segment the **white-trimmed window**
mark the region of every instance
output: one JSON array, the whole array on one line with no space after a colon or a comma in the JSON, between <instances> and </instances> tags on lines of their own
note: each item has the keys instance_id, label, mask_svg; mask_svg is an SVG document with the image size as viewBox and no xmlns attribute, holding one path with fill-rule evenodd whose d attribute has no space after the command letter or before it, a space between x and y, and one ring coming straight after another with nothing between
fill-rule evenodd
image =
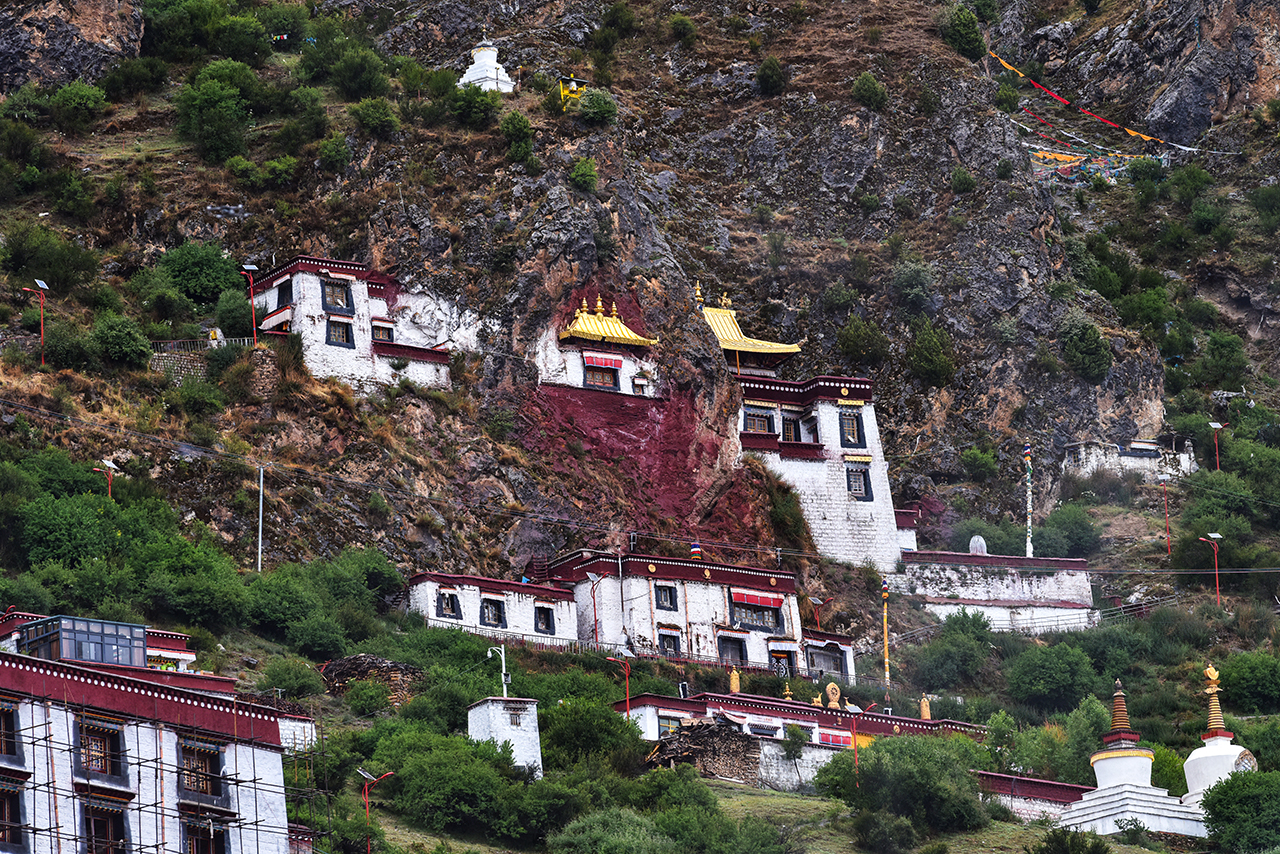
<instances>
[{"instance_id":1,"label":"white-trimmed window","mask_svg":"<svg viewBox=\"0 0 1280 854\"><path fill-rule=\"evenodd\" d=\"M759 409L744 409L743 431L753 433L776 433L774 414L770 411Z\"/></svg>"},{"instance_id":2,"label":"white-trimmed window","mask_svg":"<svg viewBox=\"0 0 1280 854\"><path fill-rule=\"evenodd\" d=\"M586 387L616 390L619 386L618 370L611 368L595 366L586 366L584 370L584 383Z\"/></svg>"}]
</instances>

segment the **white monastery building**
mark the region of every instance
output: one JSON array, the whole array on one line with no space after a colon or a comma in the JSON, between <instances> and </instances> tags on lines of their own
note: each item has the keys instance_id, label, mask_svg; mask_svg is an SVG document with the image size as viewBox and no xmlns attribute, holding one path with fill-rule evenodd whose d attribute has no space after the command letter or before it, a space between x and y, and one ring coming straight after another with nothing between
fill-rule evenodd
<instances>
[{"instance_id":1,"label":"white monastery building","mask_svg":"<svg viewBox=\"0 0 1280 854\"><path fill-rule=\"evenodd\" d=\"M607 313L601 296L597 293L594 312L585 297L568 325L556 335L548 327L540 338L535 356L541 382L646 397L656 396L655 364L648 354L658 341L636 333L620 316L615 301Z\"/></svg>"},{"instance_id":2,"label":"white monastery building","mask_svg":"<svg viewBox=\"0 0 1280 854\"><path fill-rule=\"evenodd\" d=\"M557 643L570 643L578 640L578 620L572 591L552 586L513 582L479 576L454 575L438 573L420 573L409 579L408 609L422 615L430 625L460 628L474 633L492 635L506 634Z\"/></svg>"},{"instance_id":3,"label":"white monastery building","mask_svg":"<svg viewBox=\"0 0 1280 854\"><path fill-rule=\"evenodd\" d=\"M537 703L536 699L491 696L480 700L468 707L468 737L475 741L492 741L499 745L510 744L514 765L529 768L535 780L543 776L539 725L537 715Z\"/></svg>"},{"instance_id":4,"label":"white monastery building","mask_svg":"<svg viewBox=\"0 0 1280 854\"><path fill-rule=\"evenodd\" d=\"M305 256L299 256L255 281L253 290L255 310L260 329L269 333L296 333L301 337L305 364L316 377L332 376L366 393L381 385L395 384L402 376L427 387L449 387L449 353L445 345L474 349L479 322L451 304L429 295L410 293L394 278L358 263Z\"/></svg>"},{"instance_id":5,"label":"white monastery building","mask_svg":"<svg viewBox=\"0 0 1280 854\"><path fill-rule=\"evenodd\" d=\"M777 379L777 365L800 350L799 346L745 337L727 298L719 308L702 305L702 313L721 345L729 367L740 383L743 401L739 427L742 451L758 454L769 469L795 489L818 550L832 559L853 563L871 559L882 574L892 571L901 554L899 531L873 401L874 383L867 379L822 376L799 382ZM914 530L907 530L906 542L914 543Z\"/></svg>"},{"instance_id":6,"label":"white monastery building","mask_svg":"<svg viewBox=\"0 0 1280 854\"><path fill-rule=\"evenodd\" d=\"M1063 473L1085 479L1101 469L1119 475L1132 472L1140 474L1145 482L1154 482L1162 476L1177 478L1188 476L1199 469L1194 456L1192 443L1189 439L1166 437L1168 442L1153 439L1135 440L1126 445L1099 441L1079 441L1067 445L1063 463ZM1174 450L1180 442L1182 450Z\"/></svg>"}]
</instances>

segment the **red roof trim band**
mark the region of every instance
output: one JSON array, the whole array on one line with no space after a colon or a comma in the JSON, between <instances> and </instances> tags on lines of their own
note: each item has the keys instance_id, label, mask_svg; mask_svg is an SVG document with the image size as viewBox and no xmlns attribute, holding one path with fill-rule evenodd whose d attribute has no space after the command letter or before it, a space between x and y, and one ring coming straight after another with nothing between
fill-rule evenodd
<instances>
[{"instance_id":1,"label":"red roof trim band","mask_svg":"<svg viewBox=\"0 0 1280 854\"><path fill-rule=\"evenodd\" d=\"M620 370L622 366L622 359L591 354L584 354L584 364L589 367L599 367L616 369Z\"/></svg>"},{"instance_id":2,"label":"red roof trim band","mask_svg":"<svg viewBox=\"0 0 1280 854\"><path fill-rule=\"evenodd\" d=\"M755 605L759 606L777 608L782 607L783 601L782 597L778 597L766 595L744 593L735 591L732 595L733 603Z\"/></svg>"}]
</instances>

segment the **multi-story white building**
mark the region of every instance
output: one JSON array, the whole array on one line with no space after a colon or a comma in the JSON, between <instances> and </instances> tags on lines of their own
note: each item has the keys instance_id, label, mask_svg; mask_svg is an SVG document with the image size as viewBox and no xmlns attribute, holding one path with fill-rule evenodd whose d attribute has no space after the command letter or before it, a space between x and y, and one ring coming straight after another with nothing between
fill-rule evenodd
<instances>
[{"instance_id":1,"label":"multi-story white building","mask_svg":"<svg viewBox=\"0 0 1280 854\"><path fill-rule=\"evenodd\" d=\"M1148 439L1133 440L1127 445L1098 441L1080 441L1066 445L1062 473L1085 479L1101 469L1119 475L1132 472L1140 474L1145 482L1153 482L1163 477L1180 478L1191 475L1198 470L1191 439L1176 437L1164 437L1167 441Z\"/></svg>"},{"instance_id":2,"label":"multi-story white building","mask_svg":"<svg viewBox=\"0 0 1280 854\"><path fill-rule=\"evenodd\" d=\"M821 376L800 382L777 379L777 365L799 351L800 347L745 337L727 300L720 308L702 306L703 315L713 330L741 387L743 402L739 425L743 451L758 454L768 468L795 489L818 551L836 560L853 563L871 559L882 574L891 571L901 555L900 538L873 401L874 384L869 379Z\"/></svg>"},{"instance_id":3,"label":"multi-story white building","mask_svg":"<svg viewBox=\"0 0 1280 854\"><path fill-rule=\"evenodd\" d=\"M427 387L449 386L449 347L477 348L478 316L429 295L408 292L395 278L358 263L300 256L256 279L253 290L256 316L261 329L267 332L289 332L301 335L305 365L317 377L333 376L362 391L397 382L402 376Z\"/></svg>"},{"instance_id":4,"label":"multi-story white building","mask_svg":"<svg viewBox=\"0 0 1280 854\"><path fill-rule=\"evenodd\" d=\"M479 576L457 575L427 572L418 574L409 579L408 610L421 614L432 625L460 628L474 633L492 636L512 635L545 640L550 643L570 643L578 640L578 620L572 591L546 585L517 583Z\"/></svg>"},{"instance_id":5,"label":"multi-story white building","mask_svg":"<svg viewBox=\"0 0 1280 854\"><path fill-rule=\"evenodd\" d=\"M569 323L557 335L552 327L547 328L537 343L535 357L541 382L646 397L656 396L655 364L649 355L650 348L659 342L635 332L620 316L615 302L607 314L602 297L598 293L593 313L585 296Z\"/></svg>"},{"instance_id":6,"label":"multi-story white building","mask_svg":"<svg viewBox=\"0 0 1280 854\"><path fill-rule=\"evenodd\" d=\"M39 854L74 851L84 854L124 854L147 851L198 854L251 854L289 851L289 828L285 805L279 714L273 709L124 676L91 667L0 652L0 851Z\"/></svg>"}]
</instances>

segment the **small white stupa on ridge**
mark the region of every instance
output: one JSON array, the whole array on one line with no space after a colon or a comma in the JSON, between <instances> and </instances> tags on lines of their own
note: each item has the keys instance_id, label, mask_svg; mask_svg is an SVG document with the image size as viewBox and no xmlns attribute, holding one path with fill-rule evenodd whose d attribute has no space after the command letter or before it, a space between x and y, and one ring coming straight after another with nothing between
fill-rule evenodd
<instances>
[{"instance_id":1,"label":"small white stupa on ridge","mask_svg":"<svg viewBox=\"0 0 1280 854\"><path fill-rule=\"evenodd\" d=\"M1203 811L1196 805L1185 804L1162 789L1150 785L1154 752L1137 746L1141 735L1131 728L1124 693L1116 679L1110 732L1103 736L1104 748L1090 756L1098 787L1059 815L1061 826L1077 830L1091 830L1102 835L1118 833L1120 819L1138 819L1149 830L1198 837L1207 837Z\"/></svg>"},{"instance_id":2,"label":"small white stupa on ridge","mask_svg":"<svg viewBox=\"0 0 1280 854\"><path fill-rule=\"evenodd\" d=\"M1204 744L1189 755L1183 767L1189 792L1181 798L1183 804L1199 805L1207 789L1237 771L1256 771L1258 767L1257 759L1245 748L1231 743L1234 734L1226 730L1219 698L1219 673L1211 664L1203 671L1209 684L1204 693L1209 694L1208 732L1202 736Z\"/></svg>"},{"instance_id":3,"label":"small white stupa on ridge","mask_svg":"<svg viewBox=\"0 0 1280 854\"><path fill-rule=\"evenodd\" d=\"M514 88L514 83L498 60L498 52L496 46L486 37L472 50L473 62L459 82L458 86L477 85L482 89L504 93L511 93Z\"/></svg>"}]
</instances>

